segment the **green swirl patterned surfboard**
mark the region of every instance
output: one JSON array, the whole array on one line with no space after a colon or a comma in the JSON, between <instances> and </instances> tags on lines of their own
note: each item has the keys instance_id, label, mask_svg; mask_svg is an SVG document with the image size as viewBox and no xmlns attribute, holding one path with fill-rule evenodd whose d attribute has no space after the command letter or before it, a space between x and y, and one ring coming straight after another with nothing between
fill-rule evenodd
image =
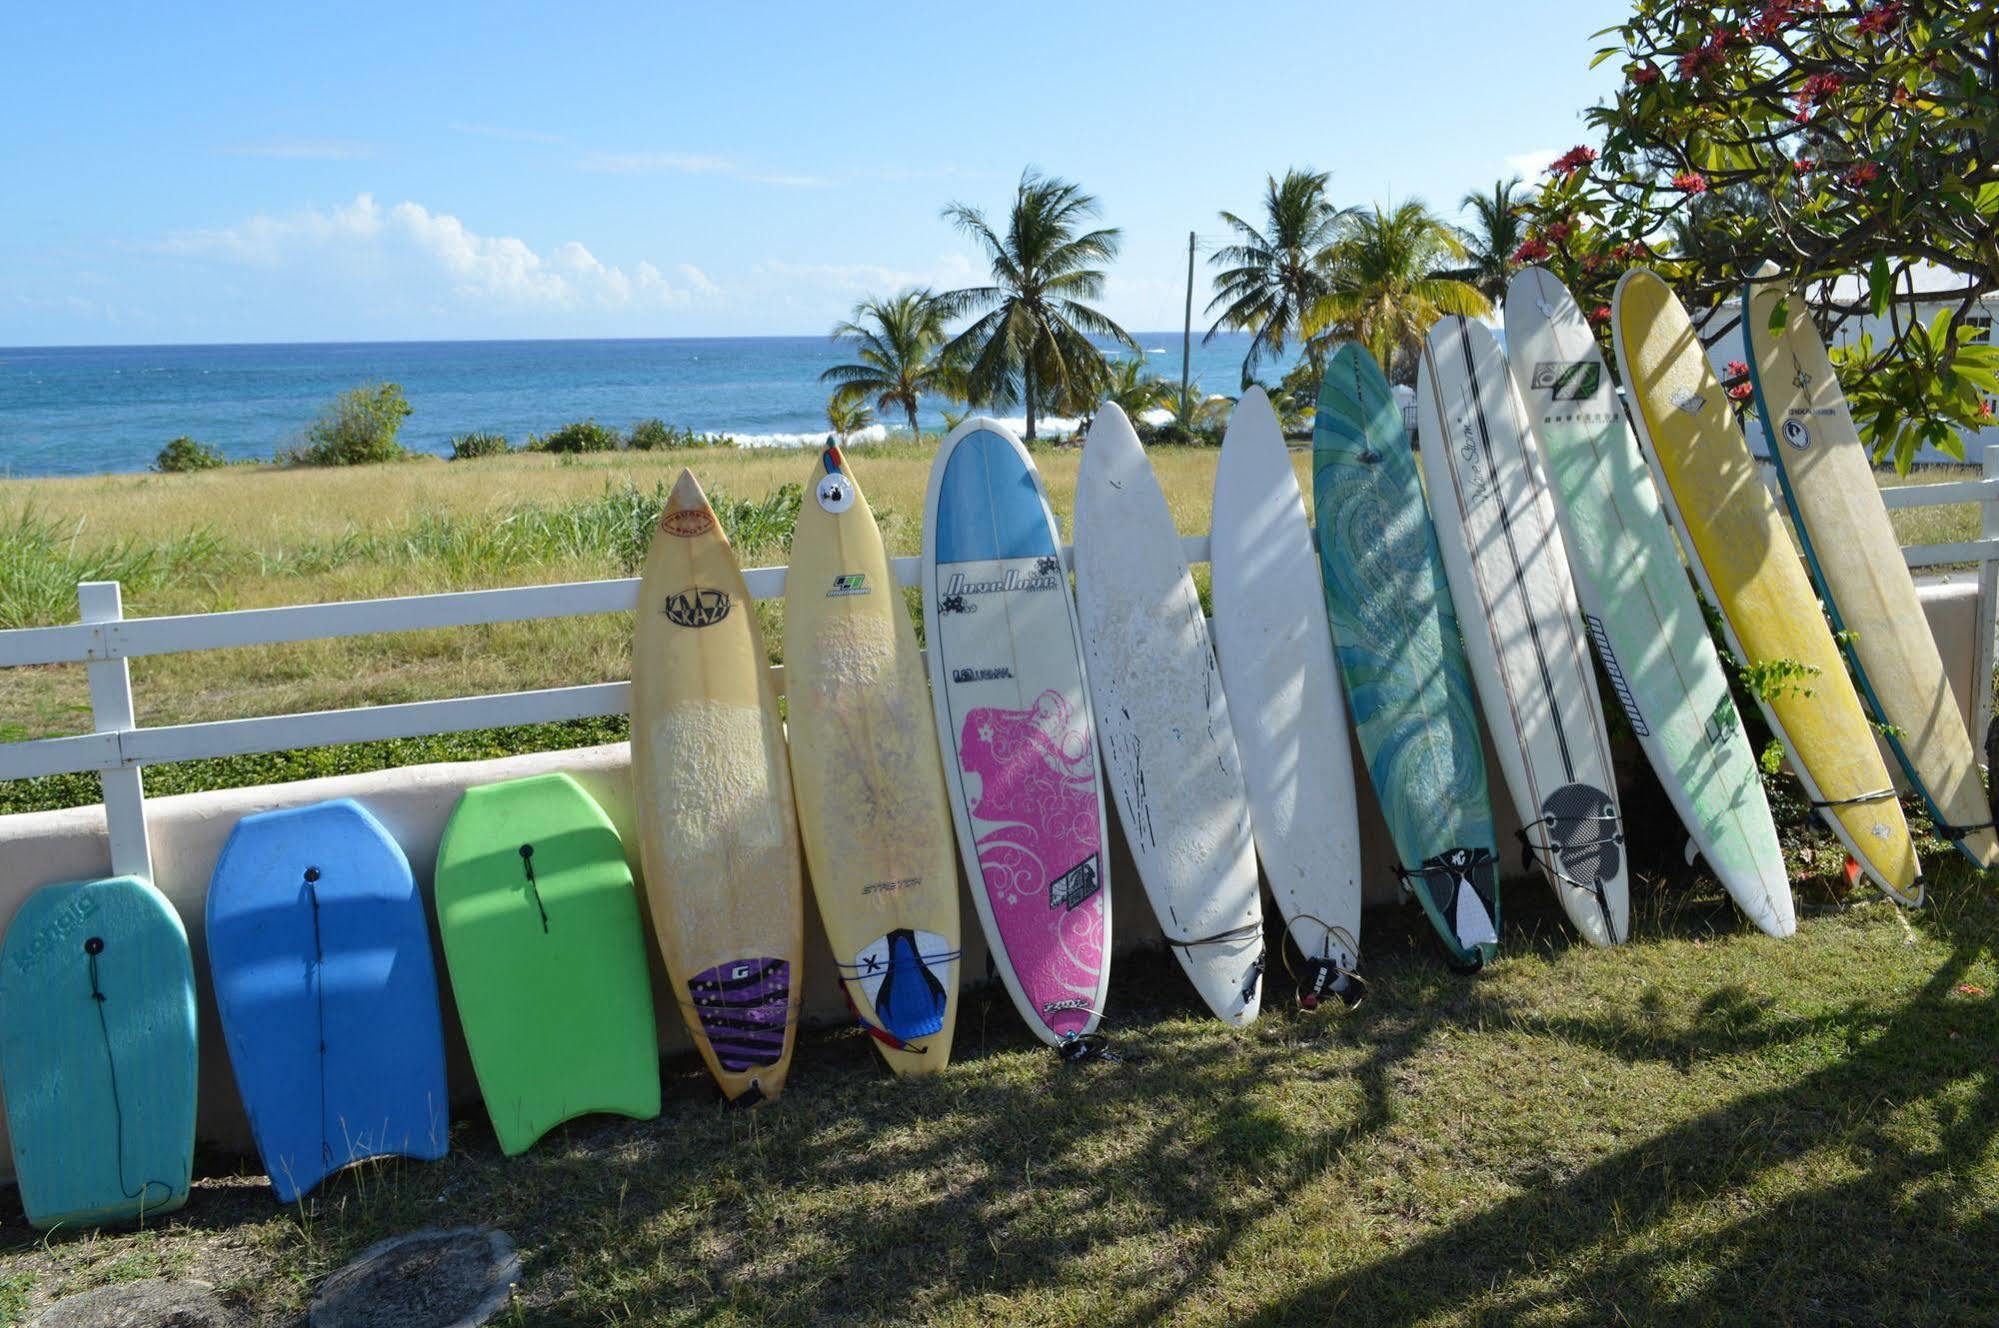
<instances>
[{"instance_id":1,"label":"green swirl patterned surfboard","mask_svg":"<svg viewBox=\"0 0 1999 1328\"><path fill-rule=\"evenodd\" d=\"M1419 900L1458 966L1478 967L1496 952L1499 908L1494 829L1472 684L1437 544L1398 403L1370 354L1351 341L1341 346L1328 364L1318 401L1313 446L1315 512L1326 601L1348 705L1372 782L1388 824L1405 884Z\"/></svg>"}]
</instances>

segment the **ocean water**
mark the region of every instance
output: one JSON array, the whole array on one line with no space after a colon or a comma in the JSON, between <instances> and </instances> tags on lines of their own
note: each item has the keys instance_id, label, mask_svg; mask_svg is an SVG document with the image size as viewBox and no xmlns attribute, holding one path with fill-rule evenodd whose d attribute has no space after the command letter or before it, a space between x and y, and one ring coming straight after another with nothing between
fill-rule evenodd
<instances>
[{"instance_id":1,"label":"ocean water","mask_svg":"<svg viewBox=\"0 0 1999 1328\"><path fill-rule=\"evenodd\" d=\"M166 442L185 433L235 458L264 458L297 441L320 408L345 389L378 380L399 382L413 408L399 437L410 448L447 454L452 436L473 431L498 431L516 442L585 417L620 428L650 416L704 432L732 434L748 445L799 445L823 440L826 390L818 374L846 358L846 349L824 337L778 338L282 344L133 347L0 348L0 473L22 476L143 471ZM1247 335L1226 333L1204 347L1196 334L1192 376L1208 392L1236 392ZM1177 382L1180 371L1180 333L1136 333L1154 371ZM926 429L942 427L942 415L930 402L920 416Z\"/></svg>"}]
</instances>

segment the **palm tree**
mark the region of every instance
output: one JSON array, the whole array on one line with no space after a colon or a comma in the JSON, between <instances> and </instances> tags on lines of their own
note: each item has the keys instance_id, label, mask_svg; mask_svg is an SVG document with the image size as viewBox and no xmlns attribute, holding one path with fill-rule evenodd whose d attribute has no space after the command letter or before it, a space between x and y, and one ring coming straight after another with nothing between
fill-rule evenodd
<instances>
[{"instance_id":1,"label":"palm tree","mask_svg":"<svg viewBox=\"0 0 1999 1328\"><path fill-rule=\"evenodd\" d=\"M1515 265L1512 257L1526 238L1527 224L1519 209L1527 200L1522 191L1522 180L1518 176L1493 183L1490 193L1467 193L1460 205L1474 214L1475 223L1465 231L1467 266L1452 274L1474 285L1488 300L1495 303L1502 297Z\"/></svg>"},{"instance_id":2,"label":"palm tree","mask_svg":"<svg viewBox=\"0 0 1999 1328\"><path fill-rule=\"evenodd\" d=\"M1118 356L1108 360L1101 375L1092 374L1077 380L1075 389L1052 403L1058 411L1079 417L1079 430L1086 434L1096 413L1104 403L1116 404L1135 422L1154 410L1171 407L1178 401L1179 385L1150 372L1144 356Z\"/></svg>"},{"instance_id":3,"label":"palm tree","mask_svg":"<svg viewBox=\"0 0 1999 1328\"><path fill-rule=\"evenodd\" d=\"M855 362L836 365L822 372L821 381L839 385L836 394L855 400L872 397L876 408L885 412L893 408L904 410L911 433L918 434L918 405L925 393L943 393L948 386L946 369L937 352L944 342L943 311L932 291L911 288L887 299L869 298L856 305L850 318L834 326L832 338L854 344Z\"/></svg>"},{"instance_id":4,"label":"palm tree","mask_svg":"<svg viewBox=\"0 0 1999 1328\"><path fill-rule=\"evenodd\" d=\"M1306 313L1304 332L1324 345L1327 338L1350 338L1361 342L1388 373L1398 356L1409 357L1437 318L1449 314L1475 316L1490 312L1491 304L1477 288L1445 271L1465 259L1466 247L1455 229L1432 215L1420 200L1411 199L1393 207L1365 210L1347 218L1328 262L1328 289Z\"/></svg>"},{"instance_id":5,"label":"palm tree","mask_svg":"<svg viewBox=\"0 0 1999 1328\"><path fill-rule=\"evenodd\" d=\"M1222 310L1204 338L1204 344L1224 328L1254 332L1242 369L1242 387L1251 386L1256 365L1266 356L1280 357L1306 312L1326 291L1326 266L1347 210L1335 209L1326 196L1328 173L1292 169L1280 180L1268 176L1262 230L1232 212L1221 212L1220 218L1233 232L1237 242L1216 250L1209 262L1226 268L1214 276L1215 294L1205 311Z\"/></svg>"},{"instance_id":6,"label":"palm tree","mask_svg":"<svg viewBox=\"0 0 1999 1328\"><path fill-rule=\"evenodd\" d=\"M849 438L874 422L873 410L862 400L837 389L829 399L826 408L827 421L838 443L844 446Z\"/></svg>"},{"instance_id":7,"label":"palm tree","mask_svg":"<svg viewBox=\"0 0 1999 1328\"><path fill-rule=\"evenodd\" d=\"M1099 214L1098 200L1074 184L1028 170L1021 176L1003 235L993 229L981 211L957 202L942 214L977 242L990 264L993 284L957 290L940 297L948 316L979 314L941 352L946 359L962 365L970 398L982 402L1026 404L1025 439L1035 440L1038 407L1073 393L1079 381L1102 380L1105 359L1089 336L1109 337L1137 354L1139 348L1127 332L1087 302L1102 297L1105 265L1116 257L1121 243L1117 228L1100 228L1078 233L1084 221Z\"/></svg>"}]
</instances>

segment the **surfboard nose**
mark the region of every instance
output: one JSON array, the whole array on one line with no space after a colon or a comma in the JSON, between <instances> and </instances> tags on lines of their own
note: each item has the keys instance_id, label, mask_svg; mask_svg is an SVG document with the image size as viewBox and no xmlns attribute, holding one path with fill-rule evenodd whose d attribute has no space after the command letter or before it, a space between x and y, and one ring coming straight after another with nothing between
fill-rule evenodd
<instances>
[{"instance_id":1,"label":"surfboard nose","mask_svg":"<svg viewBox=\"0 0 1999 1328\"><path fill-rule=\"evenodd\" d=\"M658 528L680 534L702 533L714 523L706 495L690 468L683 467L674 483L658 520Z\"/></svg>"}]
</instances>

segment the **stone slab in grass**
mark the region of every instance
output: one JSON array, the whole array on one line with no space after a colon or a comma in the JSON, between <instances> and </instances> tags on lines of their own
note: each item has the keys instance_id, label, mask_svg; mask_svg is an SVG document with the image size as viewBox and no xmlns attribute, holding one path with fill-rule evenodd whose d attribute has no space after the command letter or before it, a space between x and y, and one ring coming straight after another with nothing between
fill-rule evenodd
<instances>
[{"instance_id":1,"label":"stone slab in grass","mask_svg":"<svg viewBox=\"0 0 1999 1328\"><path fill-rule=\"evenodd\" d=\"M505 1233L489 1228L467 1227L452 1229L426 1229L376 1243L324 1281L315 1296L308 1315L312 1328L473 1328L486 1323L508 1304L521 1270L513 1242Z\"/></svg>"},{"instance_id":2,"label":"stone slab in grass","mask_svg":"<svg viewBox=\"0 0 1999 1328\"><path fill-rule=\"evenodd\" d=\"M160 1279L148 1279L103 1287L56 1302L34 1319L30 1328L234 1328L243 1321L235 1312L222 1305L204 1285Z\"/></svg>"}]
</instances>

